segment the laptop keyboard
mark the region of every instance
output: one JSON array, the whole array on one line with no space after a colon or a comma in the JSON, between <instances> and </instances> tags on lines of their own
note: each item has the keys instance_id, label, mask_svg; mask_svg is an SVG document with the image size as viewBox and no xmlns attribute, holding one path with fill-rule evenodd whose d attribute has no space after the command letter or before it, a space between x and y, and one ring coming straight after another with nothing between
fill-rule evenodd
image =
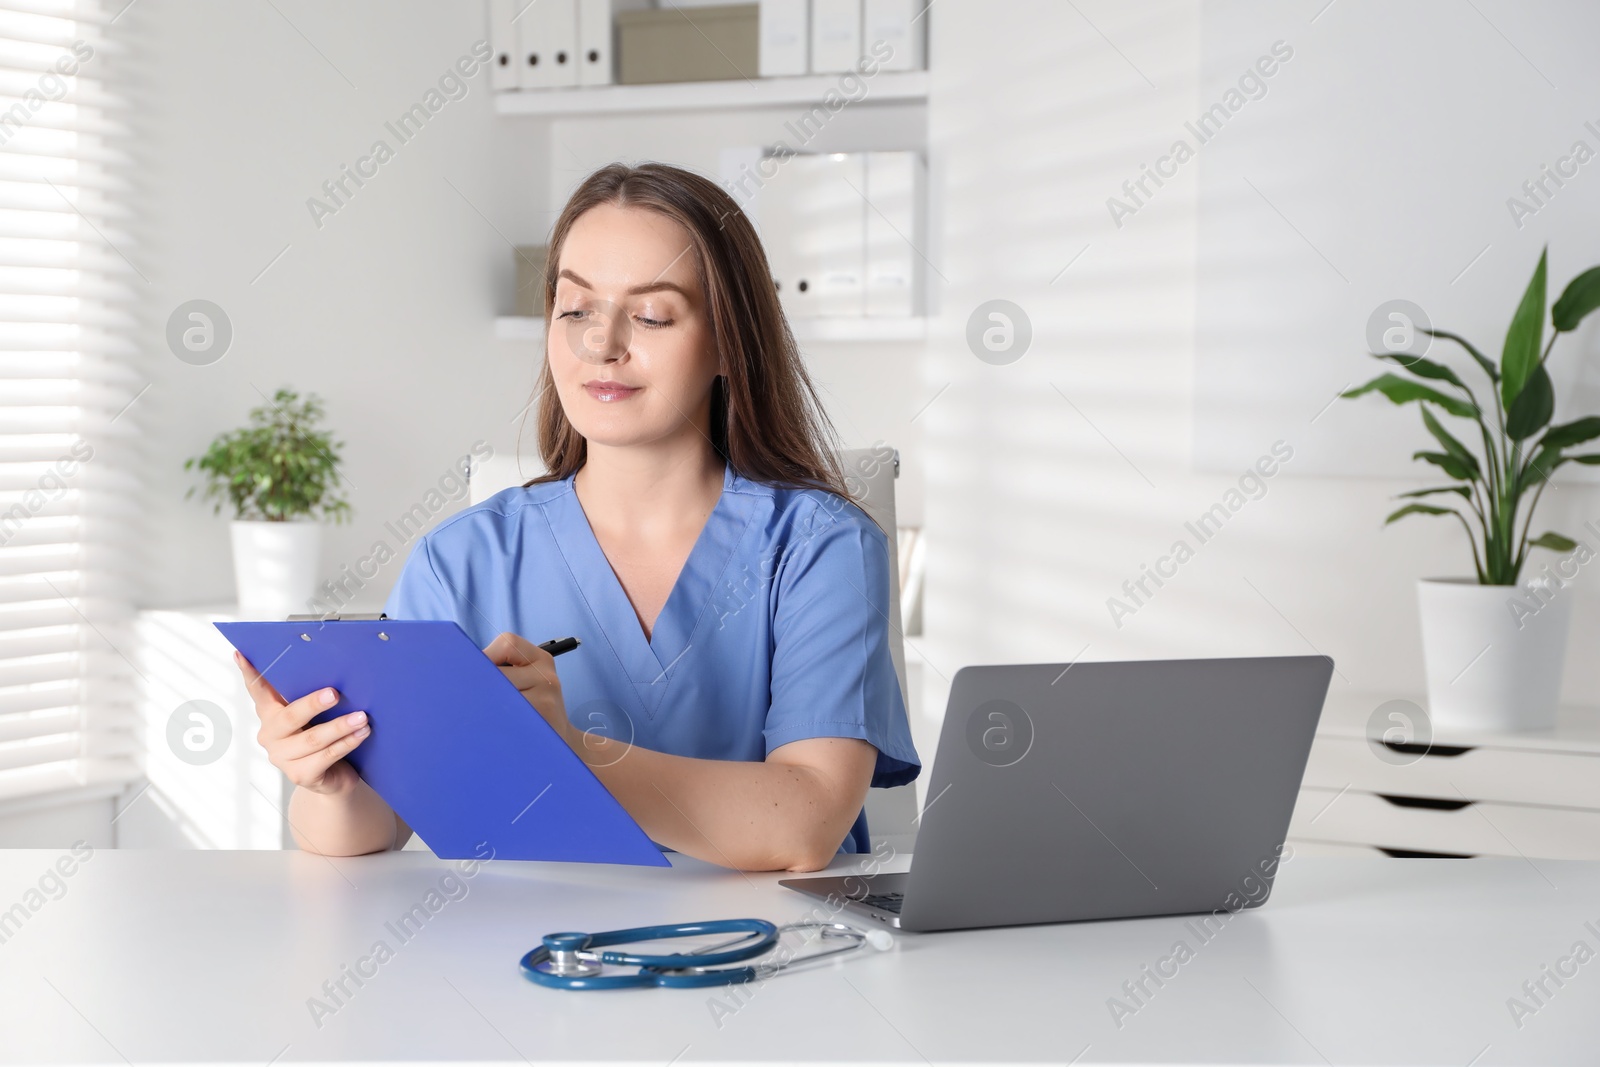
<instances>
[{"instance_id":1,"label":"laptop keyboard","mask_svg":"<svg viewBox=\"0 0 1600 1067\"><path fill-rule=\"evenodd\" d=\"M901 913L904 894L898 891L880 894L870 894L860 899L862 903L880 910L896 914Z\"/></svg>"}]
</instances>

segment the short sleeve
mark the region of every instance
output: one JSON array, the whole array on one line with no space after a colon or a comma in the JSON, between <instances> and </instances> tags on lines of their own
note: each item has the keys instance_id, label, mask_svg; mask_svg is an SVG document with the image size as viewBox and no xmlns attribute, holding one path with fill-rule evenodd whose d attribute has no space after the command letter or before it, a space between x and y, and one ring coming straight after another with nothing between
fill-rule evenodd
<instances>
[{"instance_id":1,"label":"short sleeve","mask_svg":"<svg viewBox=\"0 0 1600 1067\"><path fill-rule=\"evenodd\" d=\"M436 571L427 538L423 538L412 550L395 585L386 600L384 612L390 618L420 620L457 620L456 599Z\"/></svg>"},{"instance_id":2,"label":"short sleeve","mask_svg":"<svg viewBox=\"0 0 1600 1067\"><path fill-rule=\"evenodd\" d=\"M825 736L856 737L873 744L879 751L871 783L872 787L894 787L914 780L922 768L911 739L908 720L889 645L889 571L886 535L859 510L850 504L836 513L819 506L808 524L796 530L776 574L770 704L764 734L768 752L796 740Z\"/></svg>"}]
</instances>

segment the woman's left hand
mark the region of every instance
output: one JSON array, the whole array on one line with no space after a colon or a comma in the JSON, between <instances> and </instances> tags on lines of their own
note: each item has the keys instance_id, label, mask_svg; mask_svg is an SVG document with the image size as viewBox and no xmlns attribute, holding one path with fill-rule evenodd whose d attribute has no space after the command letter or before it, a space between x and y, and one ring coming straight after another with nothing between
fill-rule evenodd
<instances>
[{"instance_id":1,"label":"woman's left hand","mask_svg":"<svg viewBox=\"0 0 1600 1067\"><path fill-rule=\"evenodd\" d=\"M571 747L578 733L568 719L553 656L525 638L510 632L501 632L482 650L517 688L533 707Z\"/></svg>"}]
</instances>

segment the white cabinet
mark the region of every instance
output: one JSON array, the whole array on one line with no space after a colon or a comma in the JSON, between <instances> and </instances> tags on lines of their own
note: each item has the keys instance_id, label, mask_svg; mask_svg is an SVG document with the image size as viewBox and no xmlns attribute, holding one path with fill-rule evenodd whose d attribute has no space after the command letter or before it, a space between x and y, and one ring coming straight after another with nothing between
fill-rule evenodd
<instances>
[{"instance_id":1,"label":"white cabinet","mask_svg":"<svg viewBox=\"0 0 1600 1067\"><path fill-rule=\"evenodd\" d=\"M1324 711L1289 830L1290 842L1361 847L1380 855L1443 855L1600 860L1600 710L1567 708L1552 730L1512 733L1441 733L1425 744L1389 744L1368 737L1368 719L1382 700L1333 695Z\"/></svg>"}]
</instances>

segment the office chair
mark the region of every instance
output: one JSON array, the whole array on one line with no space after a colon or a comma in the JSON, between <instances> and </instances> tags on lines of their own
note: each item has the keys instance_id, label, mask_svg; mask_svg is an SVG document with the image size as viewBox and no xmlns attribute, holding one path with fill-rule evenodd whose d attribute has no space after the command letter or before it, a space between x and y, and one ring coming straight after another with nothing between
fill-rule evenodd
<instances>
[{"instance_id":1,"label":"office chair","mask_svg":"<svg viewBox=\"0 0 1600 1067\"><path fill-rule=\"evenodd\" d=\"M838 454L853 499L887 532L890 583L889 644L905 708L910 716L913 707L907 680L902 622L901 596L895 496L895 483L899 470L899 452L881 444L871 448L843 449ZM874 846L889 836L908 846L914 831L917 808L915 783L891 788L869 790L866 806L868 826Z\"/></svg>"}]
</instances>

